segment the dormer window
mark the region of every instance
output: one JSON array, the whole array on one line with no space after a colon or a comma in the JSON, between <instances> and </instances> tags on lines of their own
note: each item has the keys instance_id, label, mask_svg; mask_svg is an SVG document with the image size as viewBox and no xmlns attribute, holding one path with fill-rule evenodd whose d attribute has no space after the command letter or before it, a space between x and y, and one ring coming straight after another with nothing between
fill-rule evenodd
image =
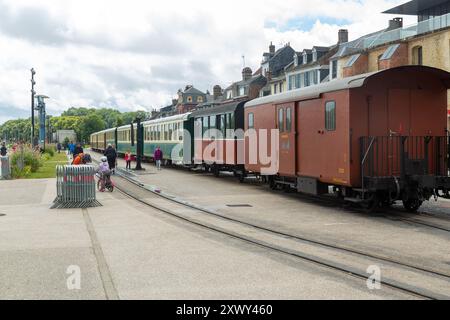
<instances>
[{"instance_id":1,"label":"dormer window","mask_svg":"<svg viewBox=\"0 0 450 320\"><path fill-rule=\"evenodd\" d=\"M316 62L318 58L318 55L316 50L314 50L313 53L313 62Z\"/></svg>"},{"instance_id":2,"label":"dormer window","mask_svg":"<svg viewBox=\"0 0 450 320\"><path fill-rule=\"evenodd\" d=\"M239 96L244 96L246 93L246 89L245 91L246 87L245 86L241 86L240 88L239 86Z\"/></svg>"},{"instance_id":3,"label":"dormer window","mask_svg":"<svg viewBox=\"0 0 450 320\"><path fill-rule=\"evenodd\" d=\"M308 62L308 57L306 52L304 53L303 54L303 64L307 64Z\"/></svg>"},{"instance_id":4,"label":"dormer window","mask_svg":"<svg viewBox=\"0 0 450 320\"><path fill-rule=\"evenodd\" d=\"M229 90L227 92L227 99L232 99L232 92L233 91Z\"/></svg>"},{"instance_id":5,"label":"dormer window","mask_svg":"<svg viewBox=\"0 0 450 320\"><path fill-rule=\"evenodd\" d=\"M296 53L294 56L294 63L295 67L297 67L299 63L299 57Z\"/></svg>"}]
</instances>

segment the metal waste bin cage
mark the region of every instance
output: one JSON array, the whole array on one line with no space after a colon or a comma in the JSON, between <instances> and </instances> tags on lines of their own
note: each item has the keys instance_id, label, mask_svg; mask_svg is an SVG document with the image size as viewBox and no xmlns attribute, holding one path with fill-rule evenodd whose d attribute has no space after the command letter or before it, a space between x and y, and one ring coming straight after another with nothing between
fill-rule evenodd
<instances>
[{"instance_id":1,"label":"metal waste bin cage","mask_svg":"<svg viewBox=\"0 0 450 320\"><path fill-rule=\"evenodd\" d=\"M11 171L9 157L7 156L0 156L0 180L5 179L10 179L11 177Z\"/></svg>"},{"instance_id":2,"label":"metal waste bin cage","mask_svg":"<svg viewBox=\"0 0 450 320\"><path fill-rule=\"evenodd\" d=\"M57 196L51 209L72 208L82 208L97 207L102 205L96 200L95 167L88 165L77 166L69 165L60 166L62 165L56 167L57 181Z\"/></svg>"}]
</instances>

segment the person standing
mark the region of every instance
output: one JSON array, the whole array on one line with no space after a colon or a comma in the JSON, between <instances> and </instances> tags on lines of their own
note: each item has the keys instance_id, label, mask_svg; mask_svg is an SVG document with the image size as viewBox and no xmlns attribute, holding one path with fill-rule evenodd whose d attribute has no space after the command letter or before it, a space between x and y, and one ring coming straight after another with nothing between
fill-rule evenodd
<instances>
[{"instance_id":1,"label":"person standing","mask_svg":"<svg viewBox=\"0 0 450 320\"><path fill-rule=\"evenodd\" d=\"M7 151L6 144L5 142L2 142L0 150L0 154L1 156L5 156L7 155Z\"/></svg>"},{"instance_id":2,"label":"person standing","mask_svg":"<svg viewBox=\"0 0 450 320\"><path fill-rule=\"evenodd\" d=\"M61 153L62 146L61 143L58 142L57 147L58 154L59 153Z\"/></svg>"},{"instance_id":3,"label":"person standing","mask_svg":"<svg viewBox=\"0 0 450 320\"><path fill-rule=\"evenodd\" d=\"M75 147L75 143L74 145L73 141L71 141L68 146L69 150L69 154L72 155L74 155Z\"/></svg>"},{"instance_id":4,"label":"person standing","mask_svg":"<svg viewBox=\"0 0 450 320\"><path fill-rule=\"evenodd\" d=\"M74 157L74 158L79 154L85 153L84 152L84 151L80 143L77 143L76 147L74 149L74 153L73 151Z\"/></svg>"},{"instance_id":5,"label":"person standing","mask_svg":"<svg viewBox=\"0 0 450 320\"><path fill-rule=\"evenodd\" d=\"M108 144L108 146L104 154L107 158L110 169L114 175L116 166L117 153L116 151L111 144Z\"/></svg>"},{"instance_id":6,"label":"person standing","mask_svg":"<svg viewBox=\"0 0 450 320\"><path fill-rule=\"evenodd\" d=\"M163 153L159 146L158 146L155 151L154 153L154 157L156 164L157 170L161 170L161 163L163 159Z\"/></svg>"},{"instance_id":7,"label":"person standing","mask_svg":"<svg viewBox=\"0 0 450 320\"><path fill-rule=\"evenodd\" d=\"M131 152L129 151L128 150L125 154L124 160L126 161L126 170L131 170Z\"/></svg>"}]
</instances>

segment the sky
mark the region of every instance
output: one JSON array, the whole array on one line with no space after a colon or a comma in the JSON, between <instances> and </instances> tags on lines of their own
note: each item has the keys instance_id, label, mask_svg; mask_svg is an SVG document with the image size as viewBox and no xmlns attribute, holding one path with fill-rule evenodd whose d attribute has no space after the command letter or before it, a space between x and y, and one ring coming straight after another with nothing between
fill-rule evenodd
<instances>
[{"instance_id":1,"label":"sky","mask_svg":"<svg viewBox=\"0 0 450 320\"><path fill-rule=\"evenodd\" d=\"M0 0L0 124L10 119L30 117L30 68L36 69L36 92L51 97L47 102L47 114L58 115L69 107L111 107L121 111L150 110L169 104L178 90L190 84L205 92L217 84L224 87L240 79L244 64L256 71L271 41L278 47L289 43L297 51L314 46L328 46L336 43L339 28L348 28L350 40L387 27L389 19L396 17L380 13L407 0L229 0L225 1L207 0L142 0ZM415 17L405 17L406 24L414 23Z\"/></svg>"}]
</instances>

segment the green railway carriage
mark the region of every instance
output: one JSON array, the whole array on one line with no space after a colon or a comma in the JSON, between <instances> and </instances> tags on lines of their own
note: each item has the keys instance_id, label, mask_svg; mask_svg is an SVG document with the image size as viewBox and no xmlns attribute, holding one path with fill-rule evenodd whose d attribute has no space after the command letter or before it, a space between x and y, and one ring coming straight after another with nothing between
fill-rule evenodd
<instances>
[{"instance_id":1,"label":"green railway carriage","mask_svg":"<svg viewBox=\"0 0 450 320\"><path fill-rule=\"evenodd\" d=\"M147 158L152 159L155 151L158 146L160 147L163 153L163 157L166 162L176 164L184 164L183 158L184 154L183 150L184 146L184 135L185 123L189 118L190 113L179 115L148 121L143 123L144 157Z\"/></svg>"},{"instance_id":2,"label":"green railway carriage","mask_svg":"<svg viewBox=\"0 0 450 320\"><path fill-rule=\"evenodd\" d=\"M193 121L190 117L190 113L143 122L141 125L141 130L138 130L137 124L123 126L102 131L91 135L91 144L93 149L102 153L109 144L115 146L118 154L122 156L129 151L132 155L136 155L138 141L143 141L143 155L145 159L152 160L155 150L159 146L163 152L163 157L166 163L181 164L190 164L192 160L191 156L192 152L184 152L184 149L191 151L193 147L191 138L193 129ZM142 135L138 140L138 134Z\"/></svg>"},{"instance_id":3,"label":"green railway carriage","mask_svg":"<svg viewBox=\"0 0 450 320\"><path fill-rule=\"evenodd\" d=\"M131 154L136 155L137 137L137 125L133 123L133 128L131 124L117 128L117 146L116 150L119 155L123 155L128 152L131 152Z\"/></svg>"}]
</instances>

